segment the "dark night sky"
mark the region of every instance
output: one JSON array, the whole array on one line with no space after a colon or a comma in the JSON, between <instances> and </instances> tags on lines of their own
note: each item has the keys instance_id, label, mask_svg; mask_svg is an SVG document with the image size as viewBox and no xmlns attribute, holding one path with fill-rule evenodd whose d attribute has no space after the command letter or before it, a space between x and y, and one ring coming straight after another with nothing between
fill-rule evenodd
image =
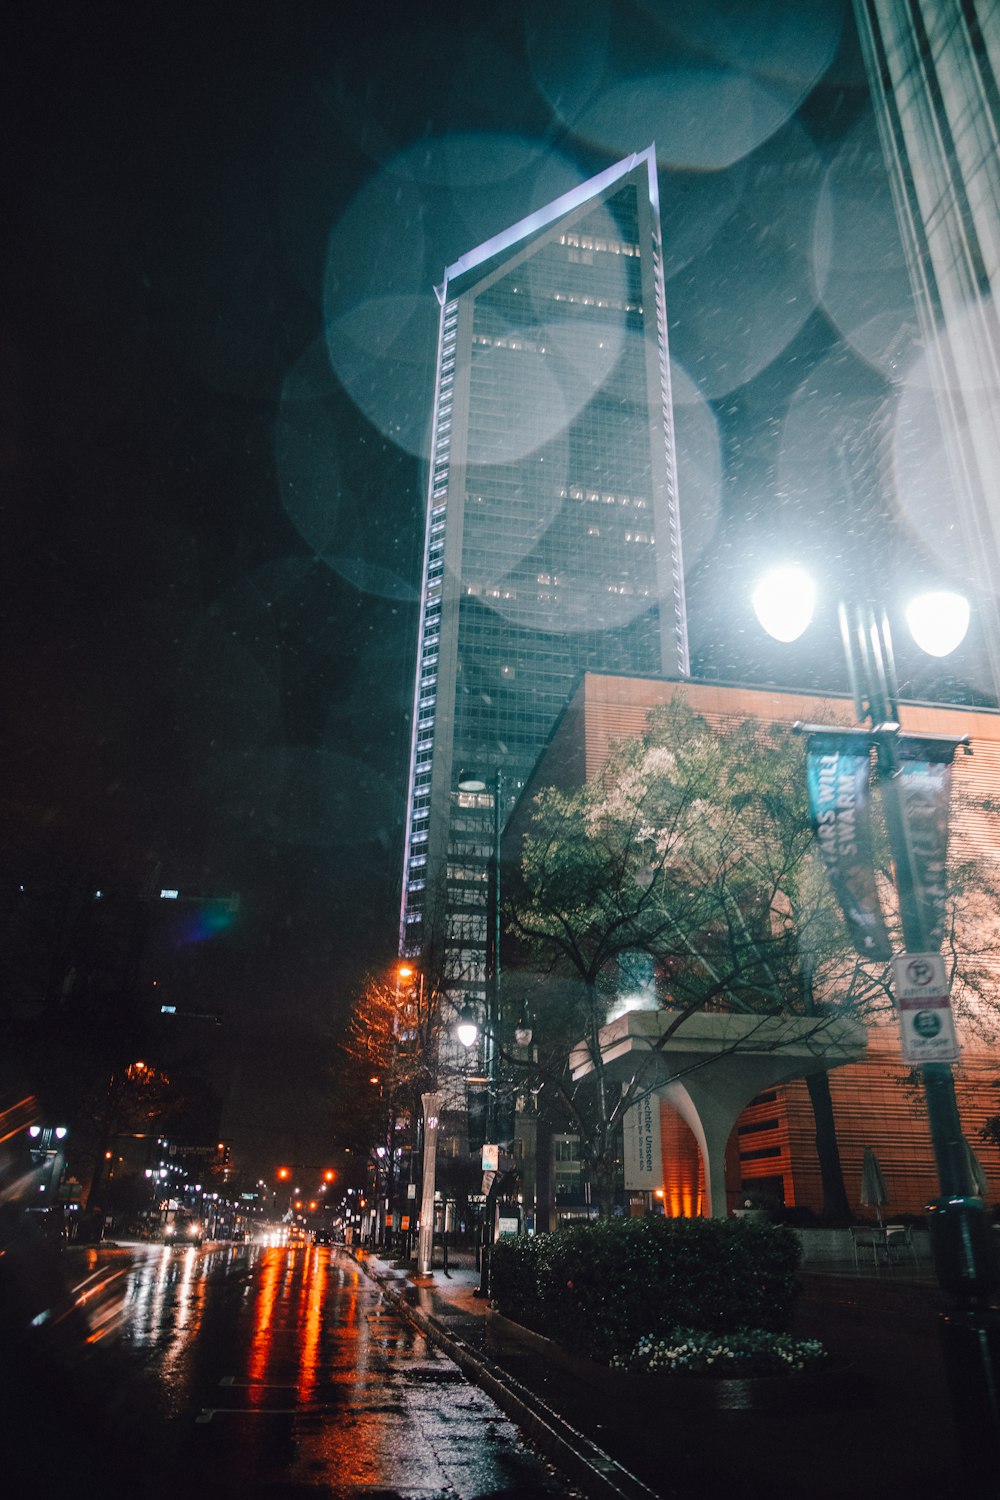
<instances>
[{"instance_id":1,"label":"dark night sky","mask_svg":"<svg viewBox=\"0 0 1000 1500\"><path fill-rule=\"evenodd\" d=\"M745 667L744 621L719 625L716 608L754 520L793 514L796 486L779 459L816 414L800 400L798 430L777 419L807 378L866 400L884 384L831 324L865 317L833 274L821 309L808 254L836 150L865 117L865 87L834 3L721 6L727 25L712 26L713 7L528 1L479 10L457 5L36 3L8 7L0 24L0 107L5 145L0 173L0 499L3 509L3 880L68 872L138 887L158 866L161 883L200 895L241 894L237 923L169 960L186 998L225 1010L217 1046L227 1109L223 1126L248 1164L323 1149L331 1041L354 980L394 949L423 508L420 457L428 422L436 307L432 289L449 260L655 136L661 151L667 289L692 575L692 628L706 667L728 676ZM889 221L868 203L867 235L884 238L883 283L863 293L906 326L905 281Z\"/></svg>"}]
</instances>

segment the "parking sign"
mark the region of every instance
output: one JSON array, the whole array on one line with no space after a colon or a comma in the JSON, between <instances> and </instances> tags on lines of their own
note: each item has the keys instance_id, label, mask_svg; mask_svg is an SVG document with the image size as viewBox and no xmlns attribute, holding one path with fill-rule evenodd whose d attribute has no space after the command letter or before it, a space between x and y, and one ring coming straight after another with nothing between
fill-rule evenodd
<instances>
[{"instance_id":1,"label":"parking sign","mask_svg":"<svg viewBox=\"0 0 1000 1500\"><path fill-rule=\"evenodd\" d=\"M935 953L903 953L893 960L903 1059L913 1064L950 1063L958 1061L959 1049L952 1016L946 969L942 955Z\"/></svg>"}]
</instances>

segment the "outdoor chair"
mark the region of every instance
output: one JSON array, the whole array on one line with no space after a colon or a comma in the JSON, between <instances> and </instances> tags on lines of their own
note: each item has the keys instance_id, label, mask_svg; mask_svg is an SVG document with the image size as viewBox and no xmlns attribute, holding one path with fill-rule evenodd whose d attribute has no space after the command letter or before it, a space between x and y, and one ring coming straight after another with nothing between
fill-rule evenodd
<instances>
[{"instance_id":1,"label":"outdoor chair","mask_svg":"<svg viewBox=\"0 0 1000 1500\"><path fill-rule=\"evenodd\" d=\"M887 1258L891 1265L894 1255L904 1256L911 1254L915 1265L919 1265L919 1259L912 1225L894 1224L888 1224L885 1228L885 1246Z\"/></svg>"},{"instance_id":2,"label":"outdoor chair","mask_svg":"<svg viewBox=\"0 0 1000 1500\"><path fill-rule=\"evenodd\" d=\"M862 1261L865 1257L866 1252L871 1251L872 1263L876 1272L880 1269L881 1255L886 1252L887 1241L885 1230L868 1226L852 1226L850 1230L856 1272L860 1273Z\"/></svg>"}]
</instances>

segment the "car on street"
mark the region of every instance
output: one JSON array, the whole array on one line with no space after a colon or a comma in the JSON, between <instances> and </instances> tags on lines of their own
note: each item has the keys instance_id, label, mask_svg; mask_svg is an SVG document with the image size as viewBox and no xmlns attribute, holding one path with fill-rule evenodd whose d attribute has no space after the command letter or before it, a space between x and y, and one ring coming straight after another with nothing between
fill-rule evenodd
<instances>
[{"instance_id":1,"label":"car on street","mask_svg":"<svg viewBox=\"0 0 1000 1500\"><path fill-rule=\"evenodd\" d=\"M175 1214L166 1221L163 1227L163 1239L166 1244L181 1246L195 1245L199 1246L203 1243L205 1231L201 1221L190 1215Z\"/></svg>"}]
</instances>

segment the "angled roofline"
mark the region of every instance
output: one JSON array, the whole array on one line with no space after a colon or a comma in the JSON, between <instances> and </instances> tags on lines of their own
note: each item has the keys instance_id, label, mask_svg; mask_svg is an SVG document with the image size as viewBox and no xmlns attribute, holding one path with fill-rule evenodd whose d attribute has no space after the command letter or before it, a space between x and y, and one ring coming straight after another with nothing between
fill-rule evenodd
<instances>
[{"instance_id":1,"label":"angled roofline","mask_svg":"<svg viewBox=\"0 0 1000 1500\"><path fill-rule=\"evenodd\" d=\"M628 175L635 167L645 161L648 169L651 202L658 222L659 208L655 143L644 150L633 154L549 203L467 253L445 269L444 280L436 290L438 300L443 304L447 294L448 283L542 229L601 193L612 184Z\"/></svg>"}]
</instances>

